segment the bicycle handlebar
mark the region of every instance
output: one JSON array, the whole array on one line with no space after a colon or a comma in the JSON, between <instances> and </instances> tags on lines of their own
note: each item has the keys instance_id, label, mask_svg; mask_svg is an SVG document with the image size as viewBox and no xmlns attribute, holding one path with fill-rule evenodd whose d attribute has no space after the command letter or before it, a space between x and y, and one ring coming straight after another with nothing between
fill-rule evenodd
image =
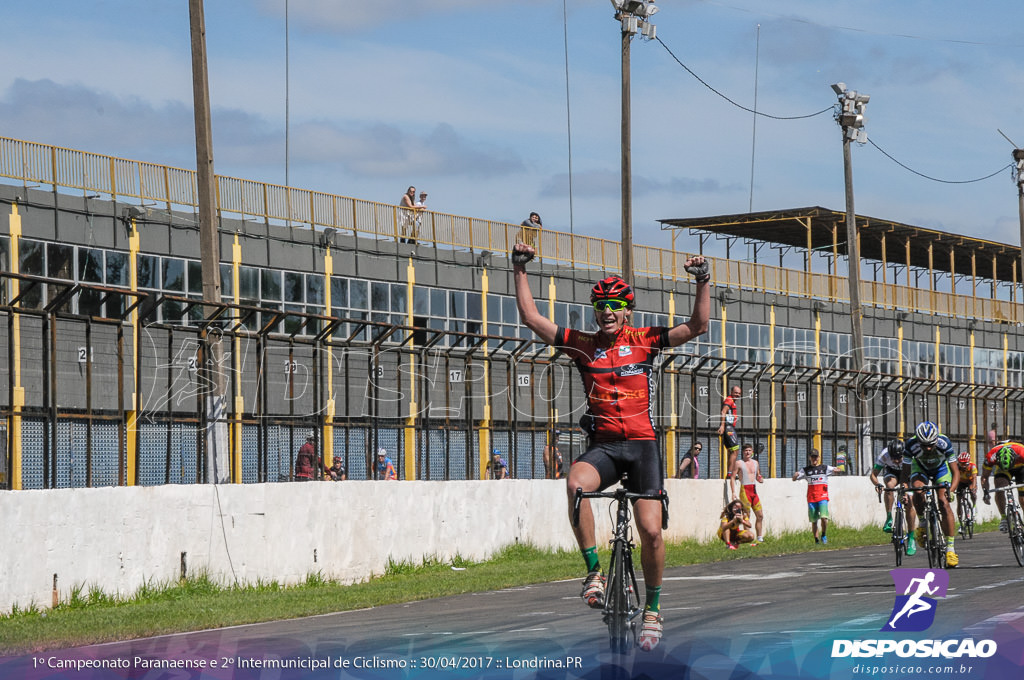
<instances>
[{"instance_id":1,"label":"bicycle handlebar","mask_svg":"<svg viewBox=\"0 0 1024 680\"><path fill-rule=\"evenodd\" d=\"M572 521L574 527L578 527L580 506L583 499L598 498L607 498L622 502L629 500L656 500L662 503L662 529L668 529L668 505L669 499L667 494L663 489L653 494L640 494L628 491L623 487L619 486L610 492L606 491L584 492L578 487L575 494Z\"/></svg>"},{"instance_id":2,"label":"bicycle handlebar","mask_svg":"<svg viewBox=\"0 0 1024 680\"><path fill-rule=\"evenodd\" d=\"M878 502L881 504L883 493L906 493L907 489L906 485L901 483L894 487L886 487L882 485L876 485L876 493L878 496Z\"/></svg>"}]
</instances>

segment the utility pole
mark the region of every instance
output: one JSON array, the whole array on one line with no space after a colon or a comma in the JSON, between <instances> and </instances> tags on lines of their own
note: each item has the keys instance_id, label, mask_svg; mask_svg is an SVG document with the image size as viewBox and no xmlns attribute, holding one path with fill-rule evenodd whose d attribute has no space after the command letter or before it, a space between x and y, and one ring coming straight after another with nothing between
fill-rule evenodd
<instances>
[{"instance_id":1,"label":"utility pole","mask_svg":"<svg viewBox=\"0 0 1024 680\"><path fill-rule=\"evenodd\" d=\"M220 266L220 249L215 198L215 182L205 34L204 0L189 0L197 171L198 215L199 219L203 292L204 302L221 305ZM212 342L206 328L202 334L204 353L200 365L205 405L205 453L204 470L206 483L221 483L229 481L227 426L225 419L226 381L222 371L223 361L223 349L218 335Z\"/></svg>"},{"instance_id":2,"label":"utility pole","mask_svg":"<svg viewBox=\"0 0 1024 680\"><path fill-rule=\"evenodd\" d=\"M633 36L638 32L648 39L655 39L657 30L648 18L659 10L653 0L610 0L616 11L614 17L621 23L621 243L622 277L629 283L633 283L632 223L631 194L631 119L630 68L630 43Z\"/></svg>"},{"instance_id":3,"label":"utility pole","mask_svg":"<svg viewBox=\"0 0 1024 680\"><path fill-rule=\"evenodd\" d=\"M1015 163L1014 176L1018 189L1018 201L1019 219L1021 242L1021 260L1022 264L1021 271L1024 272L1024 149L1019 148L1015 148L1013 152L1013 159Z\"/></svg>"},{"instance_id":4,"label":"utility pole","mask_svg":"<svg viewBox=\"0 0 1024 680\"><path fill-rule=\"evenodd\" d=\"M852 173L851 142L867 143L867 133L863 128L866 121L864 110L871 96L847 89L845 83L832 84L832 88L839 98L840 107L835 116L843 134L844 178L845 182L846 226L850 307L852 333L853 367L858 373L865 370L864 354L863 319L860 297L860 264L859 239L856 222ZM870 433L867 421L863 415L865 407L863 389L858 385L855 407L855 420L858 437L858 455L857 468L860 473L866 472L868 464L872 462L870 455Z\"/></svg>"}]
</instances>

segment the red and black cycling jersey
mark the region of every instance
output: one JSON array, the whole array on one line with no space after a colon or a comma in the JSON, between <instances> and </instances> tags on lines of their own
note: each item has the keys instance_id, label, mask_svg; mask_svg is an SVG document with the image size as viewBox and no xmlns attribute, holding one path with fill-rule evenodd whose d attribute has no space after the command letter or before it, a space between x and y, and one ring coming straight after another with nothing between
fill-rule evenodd
<instances>
[{"instance_id":1,"label":"red and black cycling jersey","mask_svg":"<svg viewBox=\"0 0 1024 680\"><path fill-rule=\"evenodd\" d=\"M574 360L582 378L590 412L594 418L594 441L655 440L656 436L652 413L655 384L653 377L654 361L661 350L668 346L668 329L661 327L636 328L625 327L612 342L597 333L586 333L571 329L559 328L556 337L556 346Z\"/></svg>"}]
</instances>

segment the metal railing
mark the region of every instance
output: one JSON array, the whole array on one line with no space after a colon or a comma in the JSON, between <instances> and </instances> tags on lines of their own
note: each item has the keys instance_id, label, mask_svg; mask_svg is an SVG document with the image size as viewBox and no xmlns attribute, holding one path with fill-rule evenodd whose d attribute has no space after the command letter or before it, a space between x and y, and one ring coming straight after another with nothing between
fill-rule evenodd
<instances>
[{"instance_id":1,"label":"metal railing","mask_svg":"<svg viewBox=\"0 0 1024 680\"><path fill-rule=\"evenodd\" d=\"M169 210L175 207L197 208L195 171L0 137L0 175L23 182L81 191L87 195L102 193L116 200L131 199L144 204L162 204ZM402 209L397 206L291 187L224 176L216 176L218 210L242 217L277 223L344 230L360 236L383 239L405 239ZM845 277L710 257L713 281L718 285L793 296L848 302L848 283ZM962 317L967 311L973 318L1014 323L1024 321L1020 304L1002 300L952 294L887 283L864 282L862 304ZM509 254L521 235L521 225L423 210L414 237L418 242L471 251ZM610 271L621 269L620 244L616 241L544 229L536 243L540 258L553 264ZM688 254L651 246L634 245L634 269L638 274L656 278L671 279L683 277L683 264Z\"/></svg>"}]
</instances>

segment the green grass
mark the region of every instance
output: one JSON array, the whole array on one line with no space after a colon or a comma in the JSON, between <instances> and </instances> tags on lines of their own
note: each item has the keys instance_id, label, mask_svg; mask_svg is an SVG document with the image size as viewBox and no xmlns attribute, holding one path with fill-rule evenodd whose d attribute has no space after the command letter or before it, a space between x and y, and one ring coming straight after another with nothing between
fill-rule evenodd
<instances>
[{"instance_id":1,"label":"green grass","mask_svg":"<svg viewBox=\"0 0 1024 680\"><path fill-rule=\"evenodd\" d=\"M182 582L145 584L131 597L119 598L89 587L77 587L55 609L43 609L34 604L14 608L11 613L0 617L0 654L9 655L170 633L308 616L565 579L582 578L582 562L578 551L551 551L513 544L484 562L471 562L458 555L447 561L425 555L419 563L389 561L384 574L357 584L344 585L328 579L319 572L309 574L301 584L290 586L269 582L224 586L201 574ZM730 551L719 541L709 542L686 541L666 545L666 565L670 567L885 543L888 537L877 528L857 530L834 526L829 531L829 546L814 546L809 530L771 538L763 544ZM995 530L996 520L977 527L979 531Z\"/></svg>"}]
</instances>

